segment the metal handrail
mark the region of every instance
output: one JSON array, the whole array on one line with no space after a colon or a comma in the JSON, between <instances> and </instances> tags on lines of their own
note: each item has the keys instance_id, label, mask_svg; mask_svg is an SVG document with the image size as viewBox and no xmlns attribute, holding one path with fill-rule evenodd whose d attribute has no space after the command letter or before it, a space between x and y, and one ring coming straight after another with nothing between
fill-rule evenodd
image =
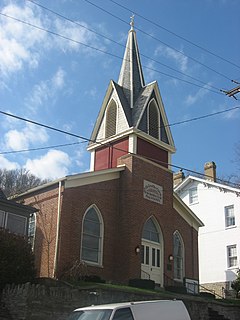
<instances>
[{"instance_id":1,"label":"metal handrail","mask_svg":"<svg viewBox=\"0 0 240 320\"><path fill-rule=\"evenodd\" d=\"M150 274L145 271L141 269L141 272L145 273L148 277L148 280L150 280Z\"/></svg>"}]
</instances>

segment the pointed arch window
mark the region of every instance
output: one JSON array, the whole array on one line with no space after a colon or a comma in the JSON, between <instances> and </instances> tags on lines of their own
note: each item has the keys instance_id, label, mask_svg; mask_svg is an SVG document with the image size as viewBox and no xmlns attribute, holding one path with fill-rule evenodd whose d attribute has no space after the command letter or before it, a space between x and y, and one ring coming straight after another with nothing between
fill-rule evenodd
<instances>
[{"instance_id":1,"label":"pointed arch window","mask_svg":"<svg viewBox=\"0 0 240 320\"><path fill-rule=\"evenodd\" d=\"M159 111L157 106L153 99L149 104L148 109L148 134L153 137L157 139L159 139L160 124L159 117Z\"/></svg>"},{"instance_id":2,"label":"pointed arch window","mask_svg":"<svg viewBox=\"0 0 240 320\"><path fill-rule=\"evenodd\" d=\"M143 239L148 240L154 242L160 243L160 239L159 232L153 219L154 218L151 218L147 220L144 226L142 236Z\"/></svg>"},{"instance_id":3,"label":"pointed arch window","mask_svg":"<svg viewBox=\"0 0 240 320\"><path fill-rule=\"evenodd\" d=\"M184 270L183 271L184 261L184 247L182 238L179 232L177 231L175 231L173 235L173 252L174 260L173 258L174 264L174 279L177 280L183 280L183 276Z\"/></svg>"},{"instance_id":4,"label":"pointed arch window","mask_svg":"<svg viewBox=\"0 0 240 320\"><path fill-rule=\"evenodd\" d=\"M83 220L82 231L81 259L85 261L96 264L102 264L102 253L103 231L103 224L102 217L100 213L95 206L91 206L86 212Z\"/></svg>"},{"instance_id":5,"label":"pointed arch window","mask_svg":"<svg viewBox=\"0 0 240 320\"><path fill-rule=\"evenodd\" d=\"M116 129L117 109L117 105L115 101L113 100L112 100L109 105L106 111L106 124L105 137L107 138L112 136L116 134Z\"/></svg>"}]
</instances>

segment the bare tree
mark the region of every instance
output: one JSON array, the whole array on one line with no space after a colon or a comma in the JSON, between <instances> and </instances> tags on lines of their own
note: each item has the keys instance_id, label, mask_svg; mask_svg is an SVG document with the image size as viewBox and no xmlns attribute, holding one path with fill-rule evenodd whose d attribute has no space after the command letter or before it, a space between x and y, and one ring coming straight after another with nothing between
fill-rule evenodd
<instances>
[{"instance_id":1,"label":"bare tree","mask_svg":"<svg viewBox=\"0 0 240 320\"><path fill-rule=\"evenodd\" d=\"M43 180L30 173L30 172L25 169L16 169L12 170L0 169L0 187L3 191L6 196L8 197L17 194L21 193L29 189L45 183L49 181L50 180Z\"/></svg>"}]
</instances>

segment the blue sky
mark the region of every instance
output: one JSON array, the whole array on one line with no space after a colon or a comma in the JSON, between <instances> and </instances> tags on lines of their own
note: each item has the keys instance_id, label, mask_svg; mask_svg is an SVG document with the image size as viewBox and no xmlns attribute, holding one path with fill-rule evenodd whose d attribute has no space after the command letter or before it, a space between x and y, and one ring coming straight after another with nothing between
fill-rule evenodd
<instances>
[{"instance_id":1,"label":"blue sky","mask_svg":"<svg viewBox=\"0 0 240 320\"><path fill-rule=\"evenodd\" d=\"M230 89L236 86L231 79L240 81L240 43L239 39L240 21L239 17L240 7L240 0L168 0L139 1L125 0L115 0L120 6L109 0L35 0L41 6L22 0L0 0L0 111L5 112L63 130L86 138L90 136L110 79L117 81L120 69L130 22L131 12L135 13L135 26L142 61L144 76L147 83L157 80L170 124L230 109L234 110L200 120L172 126L171 129L177 151L172 160L174 165L202 172L205 161L214 161L217 165L217 176L221 178L234 174L240 175L239 168L236 162L236 144L240 144L240 108L240 102L221 93L219 89ZM0 168L13 169L23 167L41 178L55 179L70 174L88 171L90 160L85 141L4 115L0 113ZM215 54L202 50L199 46ZM220 59L217 55L231 62ZM68 146L56 147L63 144Z\"/></svg>"}]
</instances>

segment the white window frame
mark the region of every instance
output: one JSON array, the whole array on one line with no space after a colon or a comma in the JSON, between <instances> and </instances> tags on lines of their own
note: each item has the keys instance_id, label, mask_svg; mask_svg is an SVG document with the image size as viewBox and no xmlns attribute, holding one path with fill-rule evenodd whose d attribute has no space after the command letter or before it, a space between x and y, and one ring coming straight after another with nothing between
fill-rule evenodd
<instances>
[{"instance_id":1,"label":"white window frame","mask_svg":"<svg viewBox=\"0 0 240 320\"><path fill-rule=\"evenodd\" d=\"M173 234L173 254L174 272L174 280L177 281L183 281L185 274L185 268L184 257L184 253L185 249L184 248L184 243L181 234L176 230ZM178 240L181 246L181 256L175 254L175 245L176 244L175 239L179 239ZM176 274L178 274L180 271L180 277L177 277ZM178 265L180 262L180 266Z\"/></svg>"},{"instance_id":2,"label":"white window frame","mask_svg":"<svg viewBox=\"0 0 240 320\"><path fill-rule=\"evenodd\" d=\"M227 264L228 268L236 268L238 265L237 249L237 245L235 244L233 245L231 245L227 246Z\"/></svg>"},{"instance_id":3,"label":"white window frame","mask_svg":"<svg viewBox=\"0 0 240 320\"><path fill-rule=\"evenodd\" d=\"M229 205L224 208L225 214L225 227L227 228L231 228L236 226L235 221L234 209L234 205Z\"/></svg>"},{"instance_id":4,"label":"white window frame","mask_svg":"<svg viewBox=\"0 0 240 320\"><path fill-rule=\"evenodd\" d=\"M16 233L17 232L11 231L13 230L8 229L8 225L9 216L12 215L10 216L15 216L19 218L21 218L25 220L24 227L24 232L22 233L17 233L17 234L23 235L26 236L27 234L27 217L13 213L9 212L6 212L5 223L5 229L7 229L12 233Z\"/></svg>"},{"instance_id":5,"label":"white window frame","mask_svg":"<svg viewBox=\"0 0 240 320\"><path fill-rule=\"evenodd\" d=\"M4 228L5 226L5 219L6 215L5 211L1 210L0 209L0 213L2 214L2 217L0 221L0 228Z\"/></svg>"},{"instance_id":6,"label":"white window frame","mask_svg":"<svg viewBox=\"0 0 240 320\"><path fill-rule=\"evenodd\" d=\"M118 120L118 105L116 101L114 100L116 99L111 99L111 100L108 105L106 109L105 116L105 130L104 128L105 134L105 138L110 138L117 134ZM109 113L109 109L112 108L112 104L114 104L114 106L116 109L116 116L114 120L115 120L115 129L114 134L110 135L106 134L109 132L107 132L109 127L107 126L109 126L108 121Z\"/></svg>"},{"instance_id":7,"label":"white window frame","mask_svg":"<svg viewBox=\"0 0 240 320\"><path fill-rule=\"evenodd\" d=\"M81 243L80 256L82 261L89 265L102 266L103 256L103 244L104 226L103 219L101 214L99 210L96 205L91 205L86 211L83 217L82 224ZM87 214L90 209L94 208L92 209L94 209L98 216L100 225L99 247L98 250L98 261L96 262L89 260L86 259L82 257L83 242L84 230L84 221Z\"/></svg>"},{"instance_id":8,"label":"white window frame","mask_svg":"<svg viewBox=\"0 0 240 320\"><path fill-rule=\"evenodd\" d=\"M160 112L157 104L155 100L153 99L149 102L147 110L147 131L149 135L153 138L157 139L157 140L161 140L160 129ZM155 136L151 135L150 124L151 126L150 121L150 108L152 104L153 104L156 109L156 110L158 114L157 124L158 136L157 138Z\"/></svg>"},{"instance_id":9,"label":"white window frame","mask_svg":"<svg viewBox=\"0 0 240 320\"><path fill-rule=\"evenodd\" d=\"M196 187L192 187L194 188L189 189L189 204L192 205L190 204L194 204L198 203L199 199L198 201L198 188Z\"/></svg>"}]
</instances>

